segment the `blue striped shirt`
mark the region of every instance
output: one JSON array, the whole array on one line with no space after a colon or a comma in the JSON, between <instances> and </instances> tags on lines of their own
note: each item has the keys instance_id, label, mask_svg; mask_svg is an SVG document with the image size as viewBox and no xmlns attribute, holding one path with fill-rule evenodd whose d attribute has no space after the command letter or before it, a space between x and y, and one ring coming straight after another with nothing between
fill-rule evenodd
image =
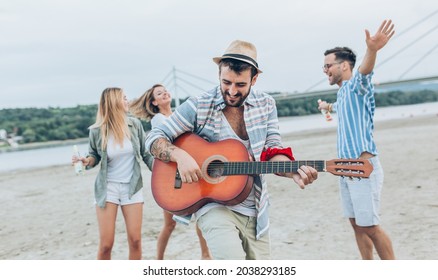
<instances>
[{"instance_id":1,"label":"blue striped shirt","mask_svg":"<svg viewBox=\"0 0 438 280\"><path fill-rule=\"evenodd\" d=\"M344 81L337 93L337 99L332 108L337 112L338 122L337 134L338 136L337 142L338 158L359 158L362 152L366 151L377 156L377 151L373 136L374 125L373 121L376 105L374 95L374 87L371 81L373 73L364 75L356 71L349 81Z\"/></svg>"},{"instance_id":2,"label":"blue striped shirt","mask_svg":"<svg viewBox=\"0 0 438 280\"><path fill-rule=\"evenodd\" d=\"M222 110L226 107L219 86L212 90L196 97L192 97L178 107L172 115L164 122L151 130L146 141L146 147L150 150L152 143L160 137L164 137L173 142L177 137L186 132L194 132L210 142L216 142L221 140L220 135L222 120L221 121ZM251 89L251 91L243 104L244 108L244 120L249 138L251 152L256 160L259 161L262 151L268 147L275 148L282 148L281 138L279 133L277 111L275 104L275 100L269 95L257 90ZM254 187L261 186L261 195L256 197L257 223L256 235L258 239L269 230L269 220L268 207L269 203L266 180L264 175L255 176Z\"/></svg>"}]
</instances>

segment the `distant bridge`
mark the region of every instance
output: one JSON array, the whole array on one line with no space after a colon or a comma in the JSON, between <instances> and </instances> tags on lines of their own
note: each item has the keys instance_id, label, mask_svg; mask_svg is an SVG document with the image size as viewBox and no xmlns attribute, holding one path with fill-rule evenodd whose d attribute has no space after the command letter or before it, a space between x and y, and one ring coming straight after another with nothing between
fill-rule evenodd
<instances>
[{"instance_id":1,"label":"distant bridge","mask_svg":"<svg viewBox=\"0 0 438 280\"><path fill-rule=\"evenodd\" d=\"M432 77L427 77L411 79L402 80L394 81L379 83L375 83L374 85L377 91L380 89L385 89L396 88L401 86L410 85L420 84L426 82L436 82L438 85L438 76L430 76ZM322 90L314 91L310 91L295 93L289 93L285 92L274 94L270 94L278 101L282 100L286 100L305 97L322 96L334 94L338 91L338 86L337 88Z\"/></svg>"},{"instance_id":2,"label":"distant bridge","mask_svg":"<svg viewBox=\"0 0 438 280\"><path fill-rule=\"evenodd\" d=\"M179 99L182 98L181 93L183 93L187 96L193 96L200 92L204 92L213 85L217 85L217 81L215 82L209 80L173 67L173 68L165 77L162 82L167 88L172 90L177 106L179 105ZM400 75L397 81L393 81L380 83L375 83L375 87L377 91L382 90L387 90L400 88L407 86L419 86L423 83L431 82L437 85L433 88L438 88L438 76L425 77L409 79L405 79L406 74L410 72L424 61L429 56L436 53L438 45L435 40L430 49L419 49L418 51L421 56ZM271 94L276 100L283 100L290 99L313 96L321 96L335 94L338 88L335 86L329 89L321 90L313 90L322 84L327 82L327 78L325 77L313 85L301 92L283 92ZM374 68L376 69L384 64L390 62L406 50L412 47L420 41L427 37L437 38L435 33L438 29L438 25L434 19L433 27L426 31L416 32L417 37L409 42L384 60L378 63ZM392 41L411 31L415 32L414 28L427 20L431 20L438 15L438 9L433 11L428 15L413 23L405 29L395 35Z\"/></svg>"},{"instance_id":3,"label":"distant bridge","mask_svg":"<svg viewBox=\"0 0 438 280\"><path fill-rule=\"evenodd\" d=\"M211 85L218 85L216 83L195 75L185 72L174 67L172 70L163 81L162 84L165 84L169 88L173 88L173 93L175 94L176 108L179 104L179 100L177 90L182 91L188 96L193 96L190 92L180 85L184 84L196 89L192 92L204 92L207 90L202 87L195 84L200 82ZM387 90L393 88L395 91L398 87L409 86L414 86L429 82L436 83L438 88L438 76L429 76L431 77L426 77L407 79L378 83L374 84L376 91L383 90ZM273 98L278 101L294 99L299 98L306 97L323 96L335 94L338 90L338 86L333 86L332 88L312 91L308 89L301 92L286 92L270 93ZM190 82L187 77L194 79L197 81ZM325 77L324 81L326 81Z\"/></svg>"}]
</instances>

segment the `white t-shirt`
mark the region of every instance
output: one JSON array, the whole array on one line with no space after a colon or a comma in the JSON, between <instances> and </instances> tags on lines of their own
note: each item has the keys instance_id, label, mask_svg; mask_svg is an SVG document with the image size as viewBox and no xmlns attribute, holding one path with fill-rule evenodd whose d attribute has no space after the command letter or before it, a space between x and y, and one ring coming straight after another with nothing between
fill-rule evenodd
<instances>
[{"instance_id":1,"label":"white t-shirt","mask_svg":"<svg viewBox=\"0 0 438 280\"><path fill-rule=\"evenodd\" d=\"M108 162L107 179L110 182L129 183L133 174L134 163L135 157L133 147L131 141L125 136L122 148L120 144L116 144L114 140L114 136L110 135L108 140L107 149Z\"/></svg>"}]
</instances>

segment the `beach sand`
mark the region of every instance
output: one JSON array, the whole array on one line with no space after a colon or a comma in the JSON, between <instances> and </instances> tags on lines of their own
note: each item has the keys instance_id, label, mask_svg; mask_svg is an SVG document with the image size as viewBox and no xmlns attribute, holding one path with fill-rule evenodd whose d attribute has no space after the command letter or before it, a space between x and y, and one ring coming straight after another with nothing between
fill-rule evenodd
<instances>
[{"instance_id":1,"label":"beach sand","mask_svg":"<svg viewBox=\"0 0 438 280\"><path fill-rule=\"evenodd\" d=\"M47 168L0 173L0 204L2 208L0 215L0 260L91 260L96 258L98 233L93 194L93 184L98 169L89 171L83 176L76 176L68 158L65 165ZM392 240L397 259L409 260L438 260L438 137L438 115L431 115L378 122L375 129L375 137L385 173L385 184L382 192L381 213L381 224ZM303 191L289 179L268 175L268 180L271 203L270 212L271 222L272 260L355 260L360 259L353 232L347 219L342 217L338 187L338 177L328 173L320 173L318 180ZM333 127L323 130L294 133L282 136L285 146L292 146L297 160L328 160L336 158L336 132ZM163 223L162 212L153 199L149 185L151 173L143 168L145 198L142 241L143 259L154 259L156 252L156 239ZM171 260L195 260L200 258L200 251L194 224L187 226L178 224L169 242L165 257ZM113 255L113 259L127 259L128 254L125 227L119 211Z\"/></svg>"}]
</instances>

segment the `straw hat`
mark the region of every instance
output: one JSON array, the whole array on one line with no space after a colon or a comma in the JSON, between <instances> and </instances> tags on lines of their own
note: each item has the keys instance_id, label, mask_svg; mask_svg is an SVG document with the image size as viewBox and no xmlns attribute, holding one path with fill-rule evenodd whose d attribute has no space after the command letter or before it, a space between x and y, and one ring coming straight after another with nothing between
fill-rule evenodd
<instances>
[{"instance_id":1,"label":"straw hat","mask_svg":"<svg viewBox=\"0 0 438 280\"><path fill-rule=\"evenodd\" d=\"M229 58L242 61L254 66L258 71L258 73L262 73L258 66L257 59L257 52L255 46L251 43L239 40L234 40L230 45L225 51L221 57L214 57L213 60L218 65L222 59Z\"/></svg>"}]
</instances>

